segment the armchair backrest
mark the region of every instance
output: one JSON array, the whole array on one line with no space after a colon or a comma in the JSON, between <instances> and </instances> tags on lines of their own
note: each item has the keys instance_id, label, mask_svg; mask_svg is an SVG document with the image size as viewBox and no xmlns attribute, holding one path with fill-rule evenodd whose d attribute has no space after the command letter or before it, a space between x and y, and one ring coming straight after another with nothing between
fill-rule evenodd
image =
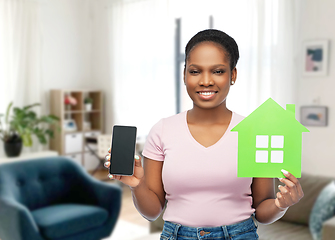
<instances>
[{"instance_id":1,"label":"armchair backrest","mask_svg":"<svg viewBox=\"0 0 335 240\"><path fill-rule=\"evenodd\" d=\"M78 164L67 158L63 157L48 157L39 159L0 164L0 198L11 198L21 203L31 210L50 205L69 202L82 202L86 200L81 199L82 193L85 189L82 183L85 179L83 175L84 170Z\"/></svg>"}]
</instances>

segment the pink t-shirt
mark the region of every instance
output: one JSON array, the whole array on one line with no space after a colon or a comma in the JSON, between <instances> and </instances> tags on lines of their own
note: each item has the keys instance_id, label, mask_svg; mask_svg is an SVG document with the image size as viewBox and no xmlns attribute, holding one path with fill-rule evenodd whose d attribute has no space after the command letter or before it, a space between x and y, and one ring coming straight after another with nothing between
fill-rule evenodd
<instances>
[{"instance_id":1,"label":"pink t-shirt","mask_svg":"<svg viewBox=\"0 0 335 240\"><path fill-rule=\"evenodd\" d=\"M218 142L207 148L203 146L194 139L189 130L187 123L187 111L173 116L162 119L154 125L149 134L144 147L143 156L153 160L164 161L162 172L162 179L166 195L167 205L163 218L164 220L192 227L211 227L236 223L246 219L250 217L254 211L252 206L251 188L252 178L237 178L237 155L238 137L237 132L229 131L244 118L234 112L231 121L226 132Z\"/></svg>"}]
</instances>

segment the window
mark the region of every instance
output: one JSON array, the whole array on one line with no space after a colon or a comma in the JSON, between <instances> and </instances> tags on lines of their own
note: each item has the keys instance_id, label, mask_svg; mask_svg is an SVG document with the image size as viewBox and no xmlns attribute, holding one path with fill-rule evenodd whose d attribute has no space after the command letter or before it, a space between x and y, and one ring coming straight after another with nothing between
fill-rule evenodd
<instances>
[{"instance_id":1,"label":"window","mask_svg":"<svg viewBox=\"0 0 335 240\"><path fill-rule=\"evenodd\" d=\"M258 163L268 163L269 161L269 156L270 158L270 162L273 163L283 163L283 158L284 154L283 150L284 144L284 136L276 135L271 136L267 135L257 135L256 138L256 160L254 160Z\"/></svg>"}]
</instances>

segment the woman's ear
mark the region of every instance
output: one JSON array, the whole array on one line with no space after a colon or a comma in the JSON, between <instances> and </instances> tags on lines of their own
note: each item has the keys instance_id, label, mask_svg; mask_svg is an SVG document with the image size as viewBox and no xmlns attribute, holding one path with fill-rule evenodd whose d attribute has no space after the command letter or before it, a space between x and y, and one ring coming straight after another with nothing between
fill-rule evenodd
<instances>
[{"instance_id":1,"label":"woman's ear","mask_svg":"<svg viewBox=\"0 0 335 240\"><path fill-rule=\"evenodd\" d=\"M184 66L183 77L184 85L186 85L185 76L185 74L186 70Z\"/></svg>"},{"instance_id":2,"label":"woman's ear","mask_svg":"<svg viewBox=\"0 0 335 240\"><path fill-rule=\"evenodd\" d=\"M231 75L231 85L234 85L236 83L237 75L237 71L236 67L232 70Z\"/></svg>"}]
</instances>

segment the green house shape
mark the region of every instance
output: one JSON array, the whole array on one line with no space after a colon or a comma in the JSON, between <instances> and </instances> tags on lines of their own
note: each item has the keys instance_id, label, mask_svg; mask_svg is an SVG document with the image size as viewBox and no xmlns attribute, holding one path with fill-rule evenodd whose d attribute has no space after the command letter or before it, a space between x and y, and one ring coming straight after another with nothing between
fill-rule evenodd
<instances>
[{"instance_id":1,"label":"green house shape","mask_svg":"<svg viewBox=\"0 0 335 240\"><path fill-rule=\"evenodd\" d=\"M280 177L284 177L280 169L284 169L292 173L296 178L301 178L301 163L302 141L302 132L308 132L310 131L306 128L295 119L295 104L286 104L286 110L270 98L260 106L238 124L230 131L238 131L238 177L263 177L267 178Z\"/></svg>"}]
</instances>

